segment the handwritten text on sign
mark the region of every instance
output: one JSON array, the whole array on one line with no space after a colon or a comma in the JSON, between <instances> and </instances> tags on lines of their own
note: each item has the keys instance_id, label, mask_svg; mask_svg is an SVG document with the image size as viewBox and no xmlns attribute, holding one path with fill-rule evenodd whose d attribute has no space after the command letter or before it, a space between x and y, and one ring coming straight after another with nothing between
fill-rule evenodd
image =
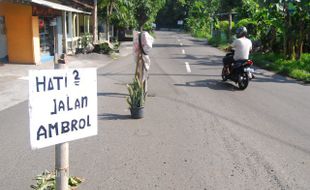
<instances>
[{"instance_id":1,"label":"handwritten text on sign","mask_svg":"<svg viewBox=\"0 0 310 190\"><path fill-rule=\"evenodd\" d=\"M29 71L29 103L30 125L30 136L32 149L41 148L82 138L95 135L97 134L97 76L96 69L89 68L87 69L75 69L53 70L33 70Z\"/></svg>"}]
</instances>

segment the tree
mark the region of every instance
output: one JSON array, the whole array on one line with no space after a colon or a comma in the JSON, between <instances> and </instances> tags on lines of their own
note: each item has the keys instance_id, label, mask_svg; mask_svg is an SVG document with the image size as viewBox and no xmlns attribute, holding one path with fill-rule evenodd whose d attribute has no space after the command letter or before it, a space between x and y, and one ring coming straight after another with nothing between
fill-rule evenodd
<instances>
[{"instance_id":1,"label":"tree","mask_svg":"<svg viewBox=\"0 0 310 190\"><path fill-rule=\"evenodd\" d=\"M106 31L106 40L109 41L110 39L110 22L112 13L114 8L115 8L117 0L100 0L99 5L100 12L102 17L105 17Z\"/></svg>"},{"instance_id":2,"label":"tree","mask_svg":"<svg viewBox=\"0 0 310 190\"><path fill-rule=\"evenodd\" d=\"M186 26L195 36L204 37L211 34L212 32L213 17L216 11L218 10L219 0L208 0L210 1L204 0L177 0L181 7L182 6L185 13L186 21Z\"/></svg>"},{"instance_id":3,"label":"tree","mask_svg":"<svg viewBox=\"0 0 310 190\"><path fill-rule=\"evenodd\" d=\"M231 41L232 31L232 13L235 8L240 7L241 7L243 2L241 1L243 0L220 0L220 10L223 12L228 14L229 20L228 18L229 22L229 30L228 28L229 34L229 41Z\"/></svg>"},{"instance_id":4,"label":"tree","mask_svg":"<svg viewBox=\"0 0 310 190\"><path fill-rule=\"evenodd\" d=\"M288 48L288 50L287 54L289 58L294 59L300 59L301 55L303 52L303 45L307 38L307 35L309 35L310 29L309 24L310 26L310 18L309 14L310 10L310 2L302 1L295 1L288 3L289 24L291 26L289 34L290 38L290 42L288 42L288 45L292 48Z\"/></svg>"},{"instance_id":5,"label":"tree","mask_svg":"<svg viewBox=\"0 0 310 190\"><path fill-rule=\"evenodd\" d=\"M309 33L309 28L310 20L309 16L310 8L310 1L292 0L277 0L267 1L265 0L265 5L270 9L273 17L281 21L282 21L283 35L283 47L284 55L289 59L299 59L303 51L303 45Z\"/></svg>"},{"instance_id":6,"label":"tree","mask_svg":"<svg viewBox=\"0 0 310 190\"><path fill-rule=\"evenodd\" d=\"M184 21L186 16L187 11L188 12L185 7L181 5L182 4L177 1L173 0L167 0L166 5L159 12L156 18L156 23L160 26L158 27L171 28L178 28L177 21L182 20Z\"/></svg>"},{"instance_id":7,"label":"tree","mask_svg":"<svg viewBox=\"0 0 310 190\"><path fill-rule=\"evenodd\" d=\"M152 7L151 2L147 0L135 0L134 3L134 15L138 24L138 27L141 32L143 29L143 25L150 19Z\"/></svg>"},{"instance_id":8,"label":"tree","mask_svg":"<svg viewBox=\"0 0 310 190\"><path fill-rule=\"evenodd\" d=\"M134 4L134 15L138 25L139 30L142 31L144 26L146 23L151 21L151 22L155 21L155 19L159 10L165 5L166 1L167 0L133 0Z\"/></svg>"},{"instance_id":9,"label":"tree","mask_svg":"<svg viewBox=\"0 0 310 190\"><path fill-rule=\"evenodd\" d=\"M109 41L109 36L110 26L112 23L122 28L130 28L137 27L141 30L146 23L155 21L156 16L158 12L163 6L167 0L99 0L99 10L101 18L104 18L106 22L106 27L107 33L106 37Z\"/></svg>"},{"instance_id":10,"label":"tree","mask_svg":"<svg viewBox=\"0 0 310 190\"><path fill-rule=\"evenodd\" d=\"M134 7L132 1L126 1L122 0L124 1L118 1L117 3L115 14L112 15L111 22L118 28L129 28L131 29L136 27L137 23L134 17L133 12Z\"/></svg>"},{"instance_id":11,"label":"tree","mask_svg":"<svg viewBox=\"0 0 310 190\"><path fill-rule=\"evenodd\" d=\"M99 8L100 16L105 19L106 25L106 40L108 40L109 42L110 36L110 26L112 22L112 20L122 24L127 23L133 24L132 17L133 19L131 9L133 8L132 3L132 1L128 0L100 0L99 4Z\"/></svg>"}]
</instances>

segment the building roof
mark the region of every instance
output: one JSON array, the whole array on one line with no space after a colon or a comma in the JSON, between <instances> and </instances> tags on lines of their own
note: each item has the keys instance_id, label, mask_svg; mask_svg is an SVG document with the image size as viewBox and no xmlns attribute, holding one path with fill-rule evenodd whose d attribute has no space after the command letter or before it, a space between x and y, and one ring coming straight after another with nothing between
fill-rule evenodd
<instances>
[{"instance_id":1,"label":"building roof","mask_svg":"<svg viewBox=\"0 0 310 190\"><path fill-rule=\"evenodd\" d=\"M75 8L73 8L69 6L64 5L54 2L43 0L31 0L31 2L39 5L47 7L58 10L71 12L87 14L91 14L91 12L89 12Z\"/></svg>"},{"instance_id":2,"label":"building roof","mask_svg":"<svg viewBox=\"0 0 310 190\"><path fill-rule=\"evenodd\" d=\"M58 3L64 5L72 7L77 9L81 9L82 10L91 12L93 10L94 6L94 1L92 0L48 0L50 1Z\"/></svg>"}]
</instances>

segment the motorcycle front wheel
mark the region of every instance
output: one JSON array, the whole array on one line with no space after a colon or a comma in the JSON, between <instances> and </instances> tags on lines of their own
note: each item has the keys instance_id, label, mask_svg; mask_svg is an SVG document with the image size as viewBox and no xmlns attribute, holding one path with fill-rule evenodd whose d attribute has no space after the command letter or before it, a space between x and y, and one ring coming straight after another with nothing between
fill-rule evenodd
<instances>
[{"instance_id":1,"label":"motorcycle front wheel","mask_svg":"<svg viewBox=\"0 0 310 190\"><path fill-rule=\"evenodd\" d=\"M225 76L226 71L225 67L223 67L221 77L222 75L222 80L225 81L227 80L226 74Z\"/></svg>"},{"instance_id":2,"label":"motorcycle front wheel","mask_svg":"<svg viewBox=\"0 0 310 190\"><path fill-rule=\"evenodd\" d=\"M238 86L240 90L243 90L247 88L249 82L249 78L247 74L246 73L242 73L239 77Z\"/></svg>"}]
</instances>

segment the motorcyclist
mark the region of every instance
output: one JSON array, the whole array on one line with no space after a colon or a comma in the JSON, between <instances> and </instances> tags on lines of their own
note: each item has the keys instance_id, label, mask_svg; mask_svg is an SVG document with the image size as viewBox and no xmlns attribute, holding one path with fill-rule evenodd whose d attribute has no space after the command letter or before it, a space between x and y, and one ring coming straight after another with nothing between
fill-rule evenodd
<instances>
[{"instance_id":1,"label":"motorcyclist","mask_svg":"<svg viewBox=\"0 0 310 190\"><path fill-rule=\"evenodd\" d=\"M227 69L226 68L226 72L229 72L228 66L229 67L234 63L236 64L235 67L238 67L238 63L240 64L241 61L248 60L249 58L250 51L252 50L252 42L246 37L247 35L247 31L246 27L239 27L236 31L237 40L236 38L228 49L228 50L232 50L231 49L235 52L232 54L227 54L227 55L224 59L224 65Z\"/></svg>"},{"instance_id":2,"label":"motorcyclist","mask_svg":"<svg viewBox=\"0 0 310 190\"><path fill-rule=\"evenodd\" d=\"M247 31L246 27L241 27L236 30L237 39L235 39L231 45L235 52L233 57L235 61L244 60L250 59L249 58L249 54L252 49L252 44L251 40L250 40L246 37L247 33Z\"/></svg>"}]
</instances>

